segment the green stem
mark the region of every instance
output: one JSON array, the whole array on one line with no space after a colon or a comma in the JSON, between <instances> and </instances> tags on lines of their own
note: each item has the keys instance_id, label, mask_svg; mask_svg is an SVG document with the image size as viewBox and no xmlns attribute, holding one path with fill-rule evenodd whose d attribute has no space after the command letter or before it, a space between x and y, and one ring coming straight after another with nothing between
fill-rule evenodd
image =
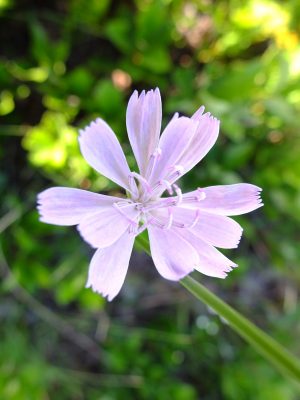
<instances>
[{"instance_id":1,"label":"green stem","mask_svg":"<svg viewBox=\"0 0 300 400\"><path fill-rule=\"evenodd\" d=\"M300 383L300 361L271 337L264 332L222 300L190 276L185 276L180 282L184 287L198 299L203 302L212 309L230 325L233 330L234 330L264 357L271 363L283 374L292 378L298 383ZM149 254L149 249L147 239L137 238L140 246Z\"/></svg>"},{"instance_id":2,"label":"green stem","mask_svg":"<svg viewBox=\"0 0 300 400\"><path fill-rule=\"evenodd\" d=\"M285 375L287 375L299 382L300 382L300 365L299 360L295 357L271 337L264 332L243 316L198 282L188 275L179 282L198 299L202 301L213 310L221 317L226 320L233 330L234 330L242 337L263 356Z\"/></svg>"}]
</instances>

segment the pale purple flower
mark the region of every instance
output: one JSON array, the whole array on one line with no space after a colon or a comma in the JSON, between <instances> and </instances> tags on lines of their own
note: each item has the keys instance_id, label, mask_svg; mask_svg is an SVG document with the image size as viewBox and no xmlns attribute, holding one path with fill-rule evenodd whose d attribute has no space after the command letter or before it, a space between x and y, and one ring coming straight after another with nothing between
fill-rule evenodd
<instances>
[{"instance_id":1,"label":"pale purple flower","mask_svg":"<svg viewBox=\"0 0 300 400\"><path fill-rule=\"evenodd\" d=\"M139 169L139 173L130 170L120 145L113 131L102 119L98 119L80 132L79 142L81 151L85 159L93 168L125 189L129 197L125 198L104 195L72 188L56 187L45 190L38 197L38 209L43 222L59 225L77 225L81 236L93 247L97 249L90 263L87 286L111 300L118 294L124 282L135 238L139 234L144 230L148 230L152 258L159 273L166 279L177 281L195 270L214 277L225 278L228 272L236 265L215 248L234 248L238 246L242 233L240 225L228 216L243 214L255 210L262 205L259 187L249 184L237 184L199 188L194 191L183 194L175 182L197 164L208 152L216 141L219 131L219 121L208 113L203 114L203 106L191 118L174 116L160 136L162 113L160 91L156 89L139 95L135 90L129 101L126 118L128 135ZM161 197L166 190L169 197Z\"/></svg>"}]
</instances>

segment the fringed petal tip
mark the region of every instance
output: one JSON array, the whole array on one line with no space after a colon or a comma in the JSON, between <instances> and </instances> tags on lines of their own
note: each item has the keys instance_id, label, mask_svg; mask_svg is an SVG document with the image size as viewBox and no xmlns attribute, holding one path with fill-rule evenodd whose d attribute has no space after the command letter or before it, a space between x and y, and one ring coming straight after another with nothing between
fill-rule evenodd
<instances>
[{"instance_id":1,"label":"fringed petal tip","mask_svg":"<svg viewBox=\"0 0 300 400\"><path fill-rule=\"evenodd\" d=\"M98 117L96 120L91 122L86 128L80 130L78 139L81 152L88 164L101 174L128 190L130 190L128 179L130 172L126 159L120 144L115 134L105 121Z\"/></svg>"},{"instance_id":2,"label":"fringed petal tip","mask_svg":"<svg viewBox=\"0 0 300 400\"><path fill-rule=\"evenodd\" d=\"M83 128L79 129L78 131L79 135L78 136L78 140L80 145L84 144L85 141L88 141L91 135L94 135L95 130L102 129L108 127L109 129L109 127L106 122L102 119L98 117L94 120L90 121L90 123Z\"/></svg>"},{"instance_id":3,"label":"fringed petal tip","mask_svg":"<svg viewBox=\"0 0 300 400\"><path fill-rule=\"evenodd\" d=\"M185 201L185 204L190 204L191 206L214 214L231 216L244 214L256 210L264 205L261 198L261 193L262 189L260 187L247 183L237 183L239 184L221 185L202 188L201 192L205 193L205 197L199 201L199 190L184 194L183 197ZM193 199L195 201L189 201Z\"/></svg>"},{"instance_id":4,"label":"fringed petal tip","mask_svg":"<svg viewBox=\"0 0 300 400\"><path fill-rule=\"evenodd\" d=\"M43 192L38 193L36 198L38 206L39 204L40 206L42 202L47 199L52 197L53 188L49 188L42 191Z\"/></svg>"},{"instance_id":5,"label":"fringed petal tip","mask_svg":"<svg viewBox=\"0 0 300 400\"><path fill-rule=\"evenodd\" d=\"M83 128L78 129L79 135L80 138L84 133L88 132L91 128L96 128L98 125L103 123L103 124L107 125L107 124L102 118L98 117L94 120L90 121L90 123Z\"/></svg>"},{"instance_id":6,"label":"fringed petal tip","mask_svg":"<svg viewBox=\"0 0 300 400\"><path fill-rule=\"evenodd\" d=\"M97 125L100 119L101 118L96 118L98 119L93 120L87 125L85 127L78 130L79 135L78 139L82 139L85 134L92 128L95 128Z\"/></svg>"},{"instance_id":7,"label":"fringed petal tip","mask_svg":"<svg viewBox=\"0 0 300 400\"><path fill-rule=\"evenodd\" d=\"M43 193L46 191L44 191L40 193L36 196L36 202L38 206L42 204L41 203L43 198Z\"/></svg>"},{"instance_id":8,"label":"fringed petal tip","mask_svg":"<svg viewBox=\"0 0 300 400\"><path fill-rule=\"evenodd\" d=\"M103 249L97 249L90 263L88 277L86 286L105 297L110 301L120 292L125 279L133 246L134 237L125 233L112 245Z\"/></svg>"},{"instance_id":9,"label":"fringed petal tip","mask_svg":"<svg viewBox=\"0 0 300 400\"><path fill-rule=\"evenodd\" d=\"M136 90L134 90L134 91L130 97L129 102L132 105L136 107L137 106L138 106L137 102L143 102L145 98L152 98L153 101L157 100L157 101L161 102L161 96L160 91L158 87L154 88L156 89L151 89L147 91L143 90L140 93ZM133 103L134 101L134 105Z\"/></svg>"},{"instance_id":10,"label":"fringed petal tip","mask_svg":"<svg viewBox=\"0 0 300 400\"><path fill-rule=\"evenodd\" d=\"M255 210L263 206L264 206L264 204L262 200L261 193L263 189L255 185L251 184L237 184L236 186L240 185L241 188L245 188L241 191L240 196L240 203L243 200L245 206L245 210L240 214L247 212L250 212Z\"/></svg>"},{"instance_id":11,"label":"fringed petal tip","mask_svg":"<svg viewBox=\"0 0 300 400\"><path fill-rule=\"evenodd\" d=\"M264 206L264 204L262 200L261 194L263 189L259 187L254 185L249 185L251 186L251 190L249 192L249 201L251 196L252 200L253 198L253 202L256 202L256 208L260 208L260 207Z\"/></svg>"},{"instance_id":12,"label":"fringed petal tip","mask_svg":"<svg viewBox=\"0 0 300 400\"><path fill-rule=\"evenodd\" d=\"M46 207L48 207L44 204L43 203L41 199L37 204L36 208L40 216L44 216L43 215L46 211Z\"/></svg>"},{"instance_id":13,"label":"fringed petal tip","mask_svg":"<svg viewBox=\"0 0 300 400\"><path fill-rule=\"evenodd\" d=\"M113 295L107 293L101 289L99 288L91 282L88 281L85 286L85 288L90 289L94 292L101 295L104 298L108 301L110 302L115 298L117 294Z\"/></svg>"},{"instance_id":14,"label":"fringed petal tip","mask_svg":"<svg viewBox=\"0 0 300 400\"><path fill-rule=\"evenodd\" d=\"M155 89L143 90L140 92L140 95L137 90L134 90L134 91L131 96L131 97L134 96L143 97L147 95L153 95L153 94L161 96L160 95L160 91L158 87L153 88Z\"/></svg>"},{"instance_id":15,"label":"fringed petal tip","mask_svg":"<svg viewBox=\"0 0 300 400\"><path fill-rule=\"evenodd\" d=\"M239 245L241 241L243 233L243 228L241 228L239 236L237 238L235 246L231 247L232 248L238 248Z\"/></svg>"},{"instance_id":16,"label":"fringed petal tip","mask_svg":"<svg viewBox=\"0 0 300 400\"><path fill-rule=\"evenodd\" d=\"M238 264L232 262L231 265L227 266L224 270L226 273L230 272L234 269L238 267Z\"/></svg>"},{"instance_id":17,"label":"fringed petal tip","mask_svg":"<svg viewBox=\"0 0 300 400\"><path fill-rule=\"evenodd\" d=\"M205 109L205 106L203 105L192 115L191 119L195 120L199 122L203 122L203 120L214 122L218 124L220 124L220 120L219 119L215 117L209 112L204 113Z\"/></svg>"},{"instance_id":18,"label":"fringed petal tip","mask_svg":"<svg viewBox=\"0 0 300 400\"><path fill-rule=\"evenodd\" d=\"M232 263L231 265L225 266L223 267L223 271L218 274L220 275L215 275L214 277L218 278L223 279L227 278L228 274L234 269L238 267L238 264Z\"/></svg>"},{"instance_id":19,"label":"fringed petal tip","mask_svg":"<svg viewBox=\"0 0 300 400\"><path fill-rule=\"evenodd\" d=\"M197 120L201 118L202 117L205 110L205 106L203 105L201 105L197 111L193 114L191 118Z\"/></svg>"}]
</instances>

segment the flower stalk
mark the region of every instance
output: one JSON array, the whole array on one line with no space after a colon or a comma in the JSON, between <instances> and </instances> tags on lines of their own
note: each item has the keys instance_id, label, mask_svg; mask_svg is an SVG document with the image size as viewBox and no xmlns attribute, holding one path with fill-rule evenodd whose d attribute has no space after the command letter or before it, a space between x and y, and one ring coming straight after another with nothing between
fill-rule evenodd
<instances>
[{"instance_id":1,"label":"flower stalk","mask_svg":"<svg viewBox=\"0 0 300 400\"><path fill-rule=\"evenodd\" d=\"M300 384L300 363L298 359L271 337L234 309L205 287L190 276L185 276L180 282L187 290L213 310L228 323L230 327L272 364L283 374L295 380Z\"/></svg>"},{"instance_id":2,"label":"flower stalk","mask_svg":"<svg viewBox=\"0 0 300 400\"><path fill-rule=\"evenodd\" d=\"M267 360L280 372L285 376L290 378L300 384L300 363L298 359L275 340L242 315L200 283L188 275L180 280L181 285L187 289L192 294L215 312L228 323L231 328L237 333L261 355ZM137 238L139 246L150 255L149 246L145 238Z\"/></svg>"}]
</instances>

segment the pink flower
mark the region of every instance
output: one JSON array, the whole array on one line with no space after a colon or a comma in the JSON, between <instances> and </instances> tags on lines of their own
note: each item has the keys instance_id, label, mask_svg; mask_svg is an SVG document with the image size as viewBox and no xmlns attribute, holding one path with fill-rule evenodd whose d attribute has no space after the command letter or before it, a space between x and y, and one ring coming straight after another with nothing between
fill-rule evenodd
<instances>
[{"instance_id":1,"label":"pink flower","mask_svg":"<svg viewBox=\"0 0 300 400\"><path fill-rule=\"evenodd\" d=\"M126 121L129 138L140 172L131 172L121 147L114 133L103 120L98 119L80 132L79 142L81 151L85 159L93 168L125 189L128 194L127 198L113 197L72 188L56 187L45 190L38 197L40 220L47 223L61 225L77 225L79 233L91 246L97 249L90 263L87 286L111 300L118 294L124 282L135 237L145 229L148 230L152 258L158 271L164 278L177 281L195 270L214 277L225 278L228 272L236 265L215 248L234 248L238 246L242 233L240 225L228 216L243 214L254 210L263 205L259 195L261 189L251 184L237 184L199 188L192 192L183 194L175 182L197 164L209 151L217 139L219 130L219 121L208 113L203 114L204 107L200 108L191 118L174 116L160 136L162 113L161 99L159 89L139 94L135 91L129 100ZM166 190L169 197L161 197Z\"/></svg>"}]
</instances>

